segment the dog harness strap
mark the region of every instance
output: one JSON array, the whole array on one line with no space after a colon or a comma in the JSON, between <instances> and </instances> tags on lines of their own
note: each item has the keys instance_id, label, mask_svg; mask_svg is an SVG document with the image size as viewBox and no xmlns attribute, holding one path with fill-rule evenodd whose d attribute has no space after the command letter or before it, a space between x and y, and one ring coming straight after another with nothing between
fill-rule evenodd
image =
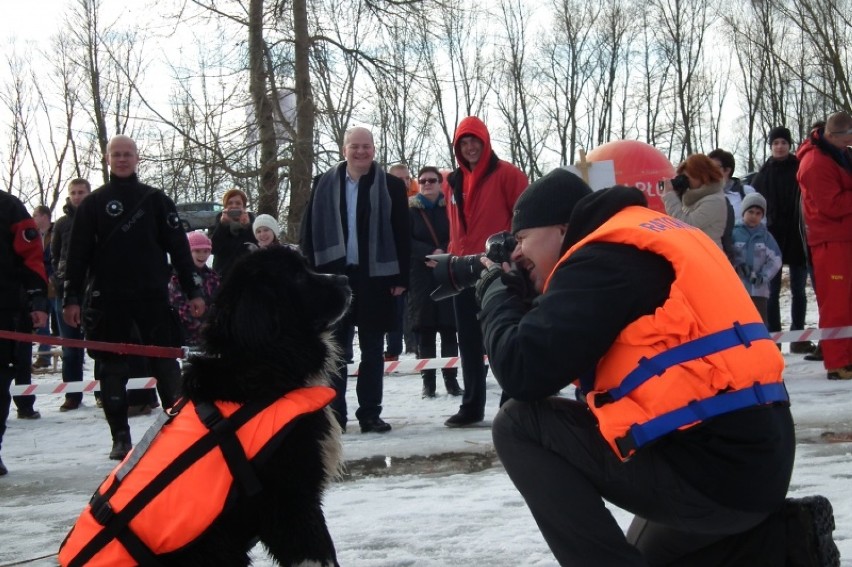
<instances>
[{"instance_id":1,"label":"dog harness strap","mask_svg":"<svg viewBox=\"0 0 852 567\"><path fill-rule=\"evenodd\" d=\"M159 433L163 426L170 422L174 418L166 411L160 412L155 421L148 429L141 440L133 448L132 452L121 464L115 474L115 478L117 482L121 482L137 464L155 438Z\"/></svg>"},{"instance_id":2,"label":"dog harness strap","mask_svg":"<svg viewBox=\"0 0 852 567\"><path fill-rule=\"evenodd\" d=\"M85 566L100 550L126 530L131 520L167 486L197 461L218 446L218 438L209 430L208 433L199 439L167 466L146 486L135 495L120 512L115 512L109 507L104 528L89 541L71 561L69 565ZM232 414L229 420L233 429L239 429L260 411L265 405L246 404ZM109 506L109 502L102 496L104 506Z\"/></svg>"},{"instance_id":3,"label":"dog harness strap","mask_svg":"<svg viewBox=\"0 0 852 567\"><path fill-rule=\"evenodd\" d=\"M195 407L199 418L216 438L224 457L226 463L234 479L238 482L246 496L252 496L259 493L262 489L262 484L258 478L252 465L248 459L243 448L236 435L237 429L229 419L223 417L220 411L214 404L207 402L200 402ZM254 415L270 404L246 404L243 408L253 405L255 408Z\"/></svg>"},{"instance_id":4,"label":"dog harness strap","mask_svg":"<svg viewBox=\"0 0 852 567\"><path fill-rule=\"evenodd\" d=\"M137 564L141 566L150 567L164 567L152 550L131 530L125 529L116 538L123 546Z\"/></svg>"}]
</instances>

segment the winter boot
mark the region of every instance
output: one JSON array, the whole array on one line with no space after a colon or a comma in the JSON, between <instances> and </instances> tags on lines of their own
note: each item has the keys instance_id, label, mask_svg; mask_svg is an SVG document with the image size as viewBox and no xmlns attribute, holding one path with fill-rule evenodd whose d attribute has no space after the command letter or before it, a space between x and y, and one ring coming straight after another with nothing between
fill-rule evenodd
<instances>
[{"instance_id":1,"label":"winter boot","mask_svg":"<svg viewBox=\"0 0 852 567\"><path fill-rule=\"evenodd\" d=\"M6 475L8 472L8 471L2 460L2 458L0 458L0 476Z\"/></svg>"},{"instance_id":2,"label":"winter boot","mask_svg":"<svg viewBox=\"0 0 852 567\"><path fill-rule=\"evenodd\" d=\"M436 397L436 372L433 368L429 370L425 370L420 373L423 381L422 396L423 399L434 398Z\"/></svg>"},{"instance_id":3,"label":"winter boot","mask_svg":"<svg viewBox=\"0 0 852 567\"><path fill-rule=\"evenodd\" d=\"M813 352L816 346L810 341L798 341L790 343L790 352L793 354L809 354Z\"/></svg>"},{"instance_id":4,"label":"winter boot","mask_svg":"<svg viewBox=\"0 0 852 567\"><path fill-rule=\"evenodd\" d=\"M801 567L840 567L840 553L833 540L832 533L836 527L831 504L825 497L816 495L798 499L788 498L785 503L783 511L786 523L786 531L787 565Z\"/></svg>"},{"instance_id":5,"label":"winter boot","mask_svg":"<svg viewBox=\"0 0 852 567\"><path fill-rule=\"evenodd\" d=\"M821 346L821 341L816 347L810 354L806 354L803 358L808 361L823 361L824 359Z\"/></svg>"},{"instance_id":6,"label":"winter boot","mask_svg":"<svg viewBox=\"0 0 852 567\"><path fill-rule=\"evenodd\" d=\"M132 447L130 433L129 431L118 431L113 436L113 444L112 449L109 454L109 459L114 460L123 460L130 451Z\"/></svg>"},{"instance_id":7,"label":"winter boot","mask_svg":"<svg viewBox=\"0 0 852 567\"><path fill-rule=\"evenodd\" d=\"M454 396L461 396L465 393L460 387L457 380L457 372L455 369L451 369L443 372L443 377L446 390L449 395Z\"/></svg>"},{"instance_id":8,"label":"winter boot","mask_svg":"<svg viewBox=\"0 0 852 567\"><path fill-rule=\"evenodd\" d=\"M835 369L831 369L827 370L827 378L830 380L852 380L852 365L845 365L847 366Z\"/></svg>"}]
</instances>

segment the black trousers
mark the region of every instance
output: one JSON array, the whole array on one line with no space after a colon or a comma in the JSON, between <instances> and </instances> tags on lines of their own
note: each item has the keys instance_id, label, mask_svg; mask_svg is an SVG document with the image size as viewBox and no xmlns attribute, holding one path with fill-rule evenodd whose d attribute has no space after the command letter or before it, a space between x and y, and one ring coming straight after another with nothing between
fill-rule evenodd
<instances>
[{"instance_id":1,"label":"black trousers","mask_svg":"<svg viewBox=\"0 0 852 567\"><path fill-rule=\"evenodd\" d=\"M142 300L134 302L112 301L100 301L84 314L86 339L91 340L173 347L180 347L180 329L166 299L160 300ZM100 385L103 409L113 435L129 432L127 417L127 380L133 373L131 357L107 352L90 350L88 354L97 360L96 368ZM172 358L146 357L147 368L157 380L157 389L164 407L169 407L176 401L180 393L180 368L177 360Z\"/></svg>"},{"instance_id":2,"label":"black trousers","mask_svg":"<svg viewBox=\"0 0 852 567\"><path fill-rule=\"evenodd\" d=\"M464 290L453 298L455 312L460 358L464 387L464 394L459 412L479 419L483 418L486 399L486 367L484 361L485 350L481 328L477 317L479 309L475 297L475 291L472 287Z\"/></svg>"},{"instance_id":3,"label":"black trousers","mask_svg":"<svg viewBox=\"0 0 852 567\"><path fill-rule=\"evenodd\" d=\"M784 565L784 525L779 510L762 513L734 510L712 501L679 477L666 458L649 446L625 463L618 459L598 431L595 419L584 404L561 398L550 398L536 402L527 403L510 400L498 411L493 423L493 438L498 455L510 477L526 501L548 545L561 565L584 566L609 566L680 565L684 566L757 565ZM606 507L605 500L637 515L626 536Z\"/></svg>"},{"instance_id":4,"label":"black trousers","mask_svg":"<svg viewBox=\"0 0 852 567\"><path fill-rule=\"evenodd\" d=\"M2 448L2 441L6 428L6 422L10 411L11 401L10 386L15 377L16 369L16 342L5 339L0 339L0 448ZM16 312L7 310L0 310L0 329L14 332L15 328Z\"/></svg>"}]
</instances>

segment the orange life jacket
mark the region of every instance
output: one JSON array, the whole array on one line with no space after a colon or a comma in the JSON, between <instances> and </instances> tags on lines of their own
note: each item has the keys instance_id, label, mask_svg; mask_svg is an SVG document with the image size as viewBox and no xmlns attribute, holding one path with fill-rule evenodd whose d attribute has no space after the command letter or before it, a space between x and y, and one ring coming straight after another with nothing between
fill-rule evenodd
<instances>
[{"instance_id":1,"label":"orange life jacket","mask_svg":"<svg viewBox=\"0 0 852 567\"><path fill-rule=\"evenodd\" d=\"M261 488L250 461L274 441L280 441L286 426L302 415L320 410L334 398L335 390L325 387L311 387L295 390L270 403L242 404L227 402L195 405L187 401L176 416L168 418L145 451L145 439L109 474L80 516L60 548L59 561L61 565L116 566L154 563L153 556L177 550L200 536L222 512L238 490L245 494L257 493ZM153 435L159 423L149 431Z\"/></svg>"},{"instance_id":2,"label":"orange life jacket","mask_svg":"<svg viewBox=\"0 0 852 567\"><path fill-rule=\"evenodd\" d=\"M599 422L600 432L619 457L625 460L639 448L677 429L685 429L712 417L752 406L789 401L782 377L784 362L751 300L723 252L697 228L644 207L633 206L623 209L568 250L559 261L545 283L545 291L555 271L578 250L592 242L624 243L663 256L674 268L675 276L668 299L652 314L643 316L626 326L596 366L593 391L587 393L587 403Z\"/></svg>"}]
</instances>

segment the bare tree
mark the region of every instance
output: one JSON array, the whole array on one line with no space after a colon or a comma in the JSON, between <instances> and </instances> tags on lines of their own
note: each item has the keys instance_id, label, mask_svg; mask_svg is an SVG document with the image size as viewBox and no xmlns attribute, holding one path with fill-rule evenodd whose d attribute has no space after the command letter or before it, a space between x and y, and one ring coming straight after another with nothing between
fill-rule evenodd
<instances>
[{"instance_id":1,"label":"bare tree","mask_svg":"<svg viewBox=\"0 0 852 567\"><path fill-rule=\"evenodd\" d=\"M583 118L579 115L584 88L592 77L596 47L593 29L601 8L592 3L575 0L556 0L552 6L553 22L552 32L546 39L543 47L544 53L539 66L546 97L546 110L550 115L552 129L557 141L555 148L561 164L572 164L576 155L579 135L578 130Z\"/></svg>"},{"instance_id":2,"label":"bare tree","mask_svg":"<svg viewBox=\"0 0 852 567\"><path fill-rule=\"evenodd\" d=\"M444 158L438 160L448 165L456 163L452 143L456 127L463 117L474 115L483 117L487 100L492 88L491 71L488 65L486 34L478 33L477 27L486 15L477 4L467 4L461 0L447 0L424 28L432 33L423 37L429 41L424 47L426 58L423 73L435 98L437 122L444 146Z\"/></svg>"},{"instance_id":3,"label":"bare tree","mask_svg":"<svg viewBox=\"0 0 852 567\"><path fill-rule=\"evenodd\" d=\"M595 103L592 107L597 109L597 129L596 144L602 144L610 140L614 130L613 115L615 107L615 96L618 87L619 71L626 62L629 47L632 42L633 28L631 24L632 12L630 5L616 0L606 0L596 24L598 37L597 50L599 57L597 64L598 76Z\"/></svg>"},{"instance_id":4,"label":"bare tree","mask_svg":"<svg viewBox=\"0 0 852 567\"><path fill-rule=\"evenodd\" d=\"M546 117L543 121L539 116L540 99L533 71L527 57L529 11L525 9L520 0L501 0L498 19L501 25L502 41L497 51L495 68L500 86L495 89L496 105L503 118L503 127L508 133L510 153L509 160L523 170L531 180L543 174L538 162L544 145L547 132Z\"/></svg>"},{"instance_id":5,"label":"bare tree","mask_svg":"<svg viewBox=\"0 0 852 567\"><path fill-rule=\"evenodd\" d=\"M21 72L23 64L22 60L13 54L8 57L6 61L11 79L0 93L0 99L8 114L8 126L7 139L3 163L2 178L5 192L18 195L24 201L29 200L28 189L22 186L22 170L26 157L26 146L25 133L28 127L29 119L28 107L29 103L25 81Z\"/></svg>"},{"instance_id":6,"label":"bare tree","mask_svg":"<svg viewBox=\"0 0 852 567\"><path fill-rule=\"evenodd\" d=\"M697 123L701 118L701 106L699 80L703 51L707 34L719 11L717 7L710 5L710 0L654 0L650 5L654 13L657 32L656 41L663 57L673 69L674 92L679 118L679 134L682 157L695 152L694 132Z\"/></svg>"}]
</instances>

